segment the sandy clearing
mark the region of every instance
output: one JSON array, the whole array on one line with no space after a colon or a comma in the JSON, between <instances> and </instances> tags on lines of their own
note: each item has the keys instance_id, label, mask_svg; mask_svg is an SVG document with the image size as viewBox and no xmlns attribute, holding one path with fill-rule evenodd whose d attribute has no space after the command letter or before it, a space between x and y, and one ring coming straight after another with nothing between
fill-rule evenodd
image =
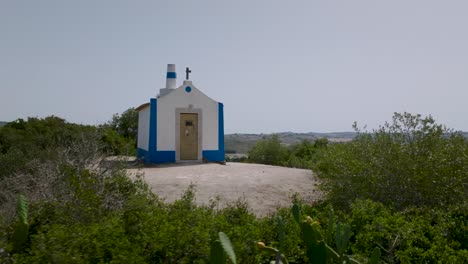
<instances>
[{"instance_id":1,"label":"sandy clearing","mask_svg":"<svg viewBox=\"0 0 468 264\"><path fill-rule=\"evenodd\" d=\"M183 164L161 165L141 169L145 179L151 187L154 193L170 202L179 198L192 182L196 187L196 204L207 204L210 200L219 198L221 207L227 203L234 202L240 198L245 199L255 214L261 216L268 214L280 206L291 206L290 196L297 191L306 201L314 201L320 199L320 193L317 189L317 177L309 170L288 168L258 164L228 163L226 165L198 163L196 164ZM130 174L137 173L138 169L129 169Z\"/></svg>"}]
</instances>

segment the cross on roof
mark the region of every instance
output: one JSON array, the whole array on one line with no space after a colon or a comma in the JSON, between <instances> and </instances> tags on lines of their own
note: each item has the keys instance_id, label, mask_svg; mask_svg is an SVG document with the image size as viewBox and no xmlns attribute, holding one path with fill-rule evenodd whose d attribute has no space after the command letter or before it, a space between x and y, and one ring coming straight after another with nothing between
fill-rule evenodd
<instances>
[{"instance_id":1,"label":"cross on roof","mask_svg":"<svg viewBox=\"0 0 468 264\"><path fill-rule=\"evenodd\" d=\"M189 67L186 67L186 80L189 80L189 73L191 73L191 69L190 71Z\"/></svg>"}]
</instances>

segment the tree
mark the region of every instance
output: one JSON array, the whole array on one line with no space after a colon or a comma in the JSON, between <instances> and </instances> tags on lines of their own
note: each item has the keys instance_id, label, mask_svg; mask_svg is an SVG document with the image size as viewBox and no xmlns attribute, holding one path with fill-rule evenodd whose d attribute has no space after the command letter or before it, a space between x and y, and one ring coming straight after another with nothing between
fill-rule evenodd
<instances>
[{"instance_id":1,"label":"tree","mask_svg":"<svg viewBox=\"0 0 468 264\"><path fill-rule=\"evenodd\" d=\"M124 154L127 155L131 155L135 154L137 145L138 116L138 112L133 108L129 108L120 115L118 114L114 114L110 122L103 126L104 130L102 139L106 146L106 150L111 151L111 153L118 155Z\"/></svg>"},{"instance_id":2,"label":"tree","mask_svg":"<svg viewBox=\"0 0 468 264\"><path fill-rule=\"evenodd\" d=\"M283 165L286 166L296 168L304 168L311 169L314 163L316 163L319 156L319 152L324 150L328 145L328 140L325 138L319 138L321 139L316 139L313 143L309 141L305 140L298 144L296 144L291 147L291 151L289 157L287 161L283 162Z\"/></svg>"},{"instance_id":3,"label":"tree","mask_svg":"<svg viewBox=\"0 0 468 264\"><path fill-rule=\"evenodd\" d=\"M248 153L249 160L256 163L266 164L273 165L282 165L282 163L288 159L289 153L286 147L282 146L278 136L274 134L271 138L258 141L252 148Z\"/></svg>"},{"instance_id":4,"label":"tree","mask_svg":"<svg viewBox=\"0 0 468 264\"><path fill-rule=\"evenodd\" d=\"M113 129L120 135L126 138L136 140L137 136L138 122L138 112L133 108L129 108L120 115L118 114L114 114L111 121L110 120L109 126Z\"/></svg>"}]
</instances>

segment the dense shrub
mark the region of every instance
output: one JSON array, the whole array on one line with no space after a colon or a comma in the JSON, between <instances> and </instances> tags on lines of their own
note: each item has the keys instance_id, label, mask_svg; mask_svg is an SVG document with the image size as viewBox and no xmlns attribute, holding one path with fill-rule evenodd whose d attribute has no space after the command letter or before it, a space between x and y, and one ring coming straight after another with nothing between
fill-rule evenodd
<instances>
[{"instance_id":1,"label":"dense shrub","mask_svg":"<svg viewBox=\"0 0 468 264\"><path fill-rule=\"evenodd\" d=\"M298 168L310 168L317 162L318 152L326 148L328 144L328 140L325 138L315 140L314 142L306 141L290 146L286 146L281 143L277 135L274 135L270 138L264 139L257 142L248 153L248 161L250 162L263 164L274 165Z\"/></svg>"},{"instance_id":2,"label":"dense shrub","mask_svg":"<svg viewBox=\"0 0 468 264\"><path fill-rule=\"evenodd\" d=\"M377 245L383 249L383 259L388 263L436 263L442 261L448 263L468 263L468 222L468 208L466 203L458 206L452 206L446 210L438 209L424 210L411 208L400 212L370 200L356 200L351 206L351 213L347 217L354 233L351 249L355 254L361 255L367 253L371 247Z\"/></svg>"},{"instance_id":3,"label":"dense shrub","mask_svg":"<svg viewBox=\"0 0 468 264\"><path fill-rule=\"evenodd\" d=\"M30 118L26 121L22 119L11 122L0 128L0 168L0 178L16 173L22 172L35 169L30 166L33 161L43 162L49 160L60 158L62 153L73 151L77 145L89 140L91 141L96 138L97 131L96 127L67 123L65 120L58 117L51 116L43 119L35 118ZM83 148L78 149L83 150Z\"/></svg>"},{"instance_id":4,"label":"dense shrub","mask_svg":"<svg viewBox=\"0 0 468 264\"><path fill-rule=\"evenodd\" d=\"M455 133L436 123L432 117L421 118L422 116L405 113L393 115L393 123L385 125L372 133L360 132L354 141L349 143L332 145L323 154L315 167L317 173L324 181L323 186L333 204L342 208L347 208L356 199L370 199L394 206L398 209L403 209L409 206L425 206L442 208L468 199L468 142L461 134Z\"/></svg>"},{"instance_id":5,"label":"dense shrub","mask_svg":"<svg viewBox=\"0 0 468 264\"><path fill-rule=\"evenodd\" d=\"M101 129L104 129L102 139L105 144L106 151L115 155L123 155L132 156L136 155L137 140L138 120L138 111L133 108L129 108L121 114L114 114L111 120L105 124L101 126Z\"/></svg>"},{"instance_id":6,"label":"dense shrub","mask_svg":"<svg viewBox=\"0 0 468 264\"><path fill-rule=\"evenodd\" d=\"M277 135L273 135L271 138L258 141L254 146L248 153L248 157L249 161L256 163L272 165L282 165L282 163L288 159L289 153L288 149L282 145Z\"/></svg>"},{"instance_id":7,"label":"dense shrub","mask_svg":"<svg viewBox=\"0 0 468 264\"><path fill-rule=\"evenodd\" d=\"M328 140L326 138L322 138L311 142L305 140L298 144L293 145L290 149L290 154L287 160L282 162L283 167L284 166L296 168L305 168L309 169L313 167L313 166L318 160L319 152L327 148L328 144Z\"/></svg>"},{"instance_id":8,"label":"dense shrub","mask_svg":"<svg viewBox=\"0 0 468 264\"><path fill-rule=\"evenodd\" d=\"M102 134L101 139L103 143L103 150L107 153L115 155L119 155L132 156L136 155L136 149L134 139L125 137L121 135L115 130L111 128L102 128Z\"/></svg>"},{"instance_id":9,"label":"dense shrub","mask_svg":"<svg viewBox=\"0 0 468 264\"><path fill-rule=\"evenodd\" d=\"M42 209L31 214L31 226L28 245L23 251L14 253L9 258L19 263L48 263L52 262L67 263L135 262L142 263L206 263L209 258L210 245L220 231L225 232L231 239L238 256L239 263L266 263L271 257L257 252L255 242L265 237L277 240L276 229L269 226L270 220L258 220L248 209L247 205L240 201L218 211L214 209L215 205L198 207L194 203L194 190L189 188L180 200L170 204L164 204L144 196L132 196L124 202L122 208L98 214L88 214L91 205L82 203L71 206L36 204ZM290 235L289 245L286 249L288 254L292 248L297 251L297 232ZM0 248L5 245L9 241L0 241ZM10 244L5 247L8 252L12 253ZM0 230L12 230L9 226ZM10 234L6 238L13 239ZM91 194L90 199L95 200Z\"/></svg>"},{"instance_id":10,"label":"dense shrub","mask_svg":"<svg viewBox=\"0 0 468 264\"><path fill-rule=\"evenodd\" d=\"M99 134L95 127L72 124L66 123L63 119L56 117L49 117L42 119L30 118L26 121L20 119L14 122L8 123L0 129L0 214L4 216L3 220L9 222L14 215L17 195L22 192L30 201L48 200L55 201L61 197L70 197L67 168L73 168L77 174L84 173L84 170L95 168L102 156Z\"/></svg>"}]
</instances>

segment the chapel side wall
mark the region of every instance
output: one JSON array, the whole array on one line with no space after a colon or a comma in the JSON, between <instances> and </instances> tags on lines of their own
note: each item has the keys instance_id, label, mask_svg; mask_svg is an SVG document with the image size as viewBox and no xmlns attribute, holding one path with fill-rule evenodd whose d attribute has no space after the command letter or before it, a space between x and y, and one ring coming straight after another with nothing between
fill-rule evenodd
<instances>
[{"instance_id":1,"label":"chapel side wall","mask_svg":"<svg viewBox=\"0 0 468 264\"><path fill-rule=\"evenodd\" d=\"M204 121L203 126L204 133L203 134L203 144L202 149L206 151L207 150L218 150L218 104L216 101L214 104L210 104L207 108L210 110L204 112L204 117L203 117L206 122Z\"/></svg>"},{"instance_id":2,"label":"chapel side wall","mask_svg":"<svg viewBox=\"0 0 468 264\"><path fill-rule=\"evenodd\" d=\"M157 136L156 143L157 141L156 147L158 151L175 151L175 120L173 111L175 110L171 106L169 101L162 97L163 98L158 98L157 111L156 110L157 118Z\"/></svg>"},{"instance_id":3,"label":"chapel side wall","mask_svg":"<svg viewBox=\"0 0 468 264\"><path fill-rule=\"evenodd\" d=\"M201 109L202 131L198 131L202 133L202 150L218 150L218 103L205 95L192 85L189 86L192 88L191 92L186 92L184 87L180 87L169 94L158 99L157 110L157 118L158 122L157 129L157 147L158 151L176 151L176 135L178 135L178 131L176 131L176 109L188 109L190 105L194 109Z\"/></svg>"},{"instance_id":4,"label":"chapel side wall","mask_svg":"<svg viewBox=\"0 0 468 264\"><path fill-rule=\"evenodd\" d=\"M149 106L142 109L138 112L138 140L137 147L144 150L148 151L149 137L150 112L150 108Z\"/></svg>"}]
</instances>

